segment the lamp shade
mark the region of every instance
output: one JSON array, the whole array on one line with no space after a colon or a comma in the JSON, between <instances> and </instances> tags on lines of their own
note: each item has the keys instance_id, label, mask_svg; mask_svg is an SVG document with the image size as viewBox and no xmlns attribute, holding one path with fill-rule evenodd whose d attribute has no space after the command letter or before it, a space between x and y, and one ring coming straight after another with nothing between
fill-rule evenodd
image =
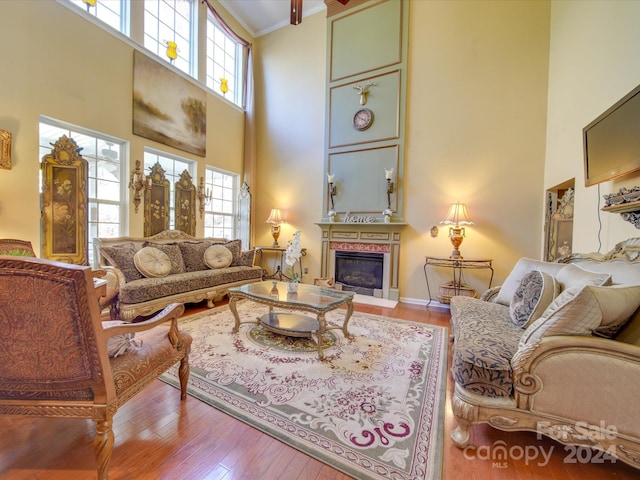
<instances>
[{"instance_id":1,"label":"lamp shade","mask_svg":"<svg viewBox=\"0 0 640 480\"><path fill-rule=\"evenodd\" d=\"M439 223L441 224L458 226L459 225L475 225L467 213L466 204L458 202L452 204L449 210L447 216Z\"/></svg>"},{"instance_id":2,"label":"lamp shade","mask_svg":"<svg viewBox=\"0 0 640 480\"><path fill-rule=\"evenodd\" d=\"M271 211L266 223L270 223L274 225L278 225L284 223L285 223L282 217L281 212L279 208L273 208Z\"/></svg>"}]
</instances>

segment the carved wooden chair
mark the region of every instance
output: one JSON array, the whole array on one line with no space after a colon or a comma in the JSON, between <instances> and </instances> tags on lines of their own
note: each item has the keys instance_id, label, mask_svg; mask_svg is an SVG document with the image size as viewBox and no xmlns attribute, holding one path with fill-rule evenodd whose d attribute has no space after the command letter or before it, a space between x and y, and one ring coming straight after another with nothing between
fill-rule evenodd
<instances>
[{"instance_id":1,"label":"carved wooden chair","mask_svg":"<svg viewBox=\"0 0 640 480\"><path fill-rule=\"evenodd\" d=\"M180 362L179 373L182 401L186 398L189 369L188 357L192 338L177 328L177 320L185 310L182 304L172 304L149 320L105 327L101 321L90 267L67 264L44 259L10 256L0 256L0 379L0 414L55 417L90 418L97 422L94 448L99 480L108 479L108 469L114 441L112 420L118 408L174 364ZM124 340L125 345L115 357L109 357L108 339ZM127 344L134 332L134 341Z\"/></svg>"}]
</instances>

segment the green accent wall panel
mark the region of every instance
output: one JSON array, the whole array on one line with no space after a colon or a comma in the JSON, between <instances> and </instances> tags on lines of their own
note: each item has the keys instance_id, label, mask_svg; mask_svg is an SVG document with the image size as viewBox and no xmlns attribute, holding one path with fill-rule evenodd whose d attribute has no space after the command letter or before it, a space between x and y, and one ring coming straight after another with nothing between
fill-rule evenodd
<instances>
[{"instance_id":1,"label":"green accent wall panel","mask_svg":"<svg viewBox=\"0 0 640 480\"><path fill-rule=\"evenodd\" d=\"M335 81L340 79L396 64L402 62L402 12L403 2L396 0L387 0L331 21L330 47L331 51L330 81Z\"/></svg>"}]
</instances>

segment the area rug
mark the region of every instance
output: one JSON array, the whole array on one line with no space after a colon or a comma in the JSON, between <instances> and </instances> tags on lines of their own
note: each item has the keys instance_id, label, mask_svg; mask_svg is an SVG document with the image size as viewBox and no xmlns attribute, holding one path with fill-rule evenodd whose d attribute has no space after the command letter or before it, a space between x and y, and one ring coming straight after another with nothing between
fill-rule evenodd
<instances>
[{"instance_id":1,"label":"area rug","mask_svg":"<svg viewBox=\"0 0 640 480\"><path fill-rule=\"evenodd\" d=\"M256 323L243 323L238 334L231 333L234 321L227 305L180 319L180 328L190 332L194 339L190 359L189 394L311 456L357 479L368 480L392 479L397 480L440 479L442 474L442 453L448 334L446 328L354 312L348 326L350 338L345 340L341 330L332 330L325 335L325 362L318 359L317 347L312 339L288 337L268 332ZM238 302L238 311L242 321L250 321L265 313L268 308L249 301ZM335 310L325 315L330 324L341 325L345 310ZM177 367L160 377L164 381L178 388Z\"/></svg>"}]
</instances>

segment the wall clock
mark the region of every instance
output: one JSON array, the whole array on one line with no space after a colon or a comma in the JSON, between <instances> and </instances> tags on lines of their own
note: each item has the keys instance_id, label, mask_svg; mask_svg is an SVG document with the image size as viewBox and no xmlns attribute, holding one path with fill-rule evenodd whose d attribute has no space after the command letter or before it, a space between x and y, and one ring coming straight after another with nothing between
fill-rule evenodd
<instances>
[{"instance_id":1,"label":"wall clock","mask_svg":"<svg viewBox=\"0 0 640 480\"><path fill-rule=\"evenodd\" d=\"M365 130L370 127L373 122L373 112L366 108L358 110L355 114L353 118L353 125L356 129L361 131Z\"/></svg>"}]
</instances>

